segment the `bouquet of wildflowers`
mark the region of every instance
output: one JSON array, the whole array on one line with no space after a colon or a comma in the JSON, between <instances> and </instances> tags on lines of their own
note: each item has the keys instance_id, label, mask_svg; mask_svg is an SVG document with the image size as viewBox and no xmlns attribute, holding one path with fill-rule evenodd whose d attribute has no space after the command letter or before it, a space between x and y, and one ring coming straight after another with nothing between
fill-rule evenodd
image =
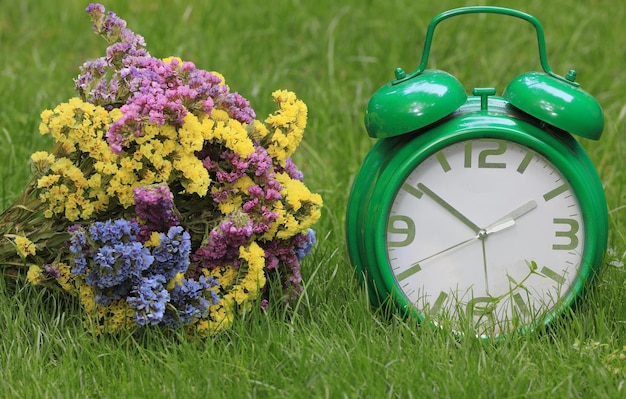
<instances>
[{"instance_id":1,"label":"bouquet of wildflowers","mask_svg":"<svg viewBox=\"0 0 626 399\"><path fill-rule=\"evenodd\" d=\"M41 114L40 134L53 136L54 143L50 152L35 152L31 157L34 176L18 200L0 216L0 266L5 276L59 289L78 297L84 309L86 325L98 334L155 326L166 328L186 328L201 335L209 335L229 326L237 314L256 306L267 307L269 286L280 287L286 301L297 297L302 289L300 262L316 241L312 226L319 218L323 199L303 185L303 176L290 158L301 141L307 118L307 107L291 92L279 90L272 94L278 110L260 122L246 99L230 90L221 74L197 69L194 64L177 58L159 59L149 55L143 38L127 28L125 21L99 4L90 4L85 11L92 17L94 31L108 42L106 56L84 63L75 81L77 96Z\"/></svg>"}]
</instances>

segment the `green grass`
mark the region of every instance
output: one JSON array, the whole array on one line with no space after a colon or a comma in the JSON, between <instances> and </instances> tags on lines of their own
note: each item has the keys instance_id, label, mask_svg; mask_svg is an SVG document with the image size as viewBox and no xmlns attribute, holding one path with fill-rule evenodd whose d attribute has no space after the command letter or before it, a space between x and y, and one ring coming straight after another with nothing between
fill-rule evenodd
<instances>
[{"instance_id":1,"label":"green grass","mask_svg":"<svg viewBox=\"0 0 626 399\"><path fill-rule=\"evenodd\" d=\"M153 56L178 55L205 69L223 72L232 89L246 96L261 116L273 111L270 92L282 88L295 91L309 106L309 124L295 162L305 173L306 184L325 198L323 217L317 226L319 243L302 268L307 289L295 309L275 309L267 314L252 313L223 335L199 343L149 330L140 337L95 338L83 329L76 302L59 295L0 282L0 397L42 398L187 397L347 397L351 398L412 397L552 397L556 398L623 397L626 391L626 279L623 263L626 250L625 97L626 90L625 3L616 0L552 1L490 1L494 5L518 7L538 17L544 26L551 66L559 75L575 67L582 87L597 98L605 111L606 127L601 141L582 140L604 182L610 215L609 256L584 302L544 334L519 337L497 343L460 339L371 310L355 279L345 249L343 218L351 182L373 141L367 137L362 120L368 97L392 77L395 66L413 70L419 61L425 28L432 17L446 9L485 1L362 1L300 0L211 2L207 1L114 1L104 4L128 21L130 28L143 35ZM88 2L67 0L0 2L0 209L5 209L15 200L31 176L27 161L33 151L50 149L50 140L38 134L39 113L73 96L73 81L80 63L103 54L105 44L90 32L90 23L83 11ZM534 33L530 25L491 16L447 20L437 28L429 66L447 70L460 79L468 90L477 86L497 86L499 93L516 74L539 69Z\"/></svg>"}]
</instances>

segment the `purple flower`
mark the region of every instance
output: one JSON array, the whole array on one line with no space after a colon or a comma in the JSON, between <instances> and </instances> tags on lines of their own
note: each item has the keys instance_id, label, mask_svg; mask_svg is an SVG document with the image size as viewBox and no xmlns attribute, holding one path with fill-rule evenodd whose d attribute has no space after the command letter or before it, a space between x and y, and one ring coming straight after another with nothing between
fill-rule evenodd
<instances>
[{"instance_id":1,"label":"purple flower","mask_svg":"<svg viewBox=\"0 0 626 399\"><path fill-rule=\"evenodd\" d=\"M90 3L86 8L85 10L86 12L95 16L102 14L105 12L105 8L102 4L94 3Z\"/></svg>"},{"instance_id":2,"label":"purple flower","mask_svg":"<svg viewBox=\"0 0 626 399\"><path fill-rule=\"evenodd\" d=\"M304 176L302 172L298 170L295 164L290 157L285 160L285 166L282 168L292 179L302 181ZM279 168L276 169L280 169L280 166Z\"/></svg>"},{"instance_id":3,"label":"purple flower","mask_svg":"<svg viewBox=\"0 0 626 399\"><path fill-rule=\"evenodd\" d=\"M226 166L218 169L219 163L215 163L216 169L216 176L219 183L233 183L246 174L250 165L250 162L241 159L239 155L234 153L231 151L224 151L219 157L225 161ZM213 164L209 163L210 167Z\"/></svg>"},{"instance_id":4,"label":"purple flower","mask_svg":"<svg viewBox=\"0 0 626 399\"><path fill-rule=\"evenodd\" d=\"M271 241L262 243L261 247L265 250L266 266L268 273L268 278L276 277L280 279L284 290L286 300L290 300L298 297L301 293L303 289L301 272L300 271L300 262L302 258L310 253L311 248L315 242L315 231L311 229L305 234L298 234L288 239L283 240L279 239L275 239Z\"/></svg>"},{"instance_id":5,"label":"purple flower","mask_svg":"<svg viewBox=\"0 0 626 399\"><path fill-rule=\"evenodd\" d=\"M133 189L135 204L135 212L138 217L142 219L142 223L140 226L140 230L137 235L140 241L144 242L148 240L152 232L166 232L169 228L178 224L178 219L174 212L173 195L167 185L158 185L154 186L141 187Z\"/></svg>"},{"instance_id":6,"label":"purple flower","mask_svg":"<svg viewBox=\"0 0 626 399\"><path fill-rule=\"evenodd\" d=\"M138 326L157 326L175 328L208 317L211 306L220 302L220 282L202 272L226 264L232 265L236 271L240 265L240 247L256 241L264 251L267 277L281 283L287 298L294 298L303 290L300 261L310 253L317 239L313 230L285 239L262 240L279 217L277 201L283 200L282 187L277 177L285 174L301 182L303 175L290 158L281 163L272 158L255 133L250 132L255 152L246 156L239 155L218 140L206 140L202 149L194 154L206 169L211 180L211 191L200 203L190 194L176 199L167 184L134 188L134 207L113 212L125 215L134 212L131 220L122 219L103 221L70 228L69 248L73 259L71 271L81 284L87 284L95 290L95 303L106 306L117 300L124 300L135 311L134 320ZM91 16L94 31L107 41L106 52L99 58L83 63L74 84L82 100L110 110L119 109L121 116L111 123L105 138L114 153L132 152L148 127L168 125L177 132L190 112L200 120L220 110L243 124L253 123L256 115L247 99L230 89L219 76L177 59L162 60L149 55L143 37L128 29L126 22L100 4L92 3L84 10ZM171 163L179 155L168 150L168 158ZM45 269L52 276L60 275L60 270ZM269 305L265 297L259 304L264 310ZM171 189L181 190L179 183L174 182ZM228 207L230 214L222 214Z\"/></svg>"},{"instance_id":7,"label":"purple flower","mask_svg":"<svg viewBox=\"0 0 626 399\"><path fill-rule=\"evenodd\" d=\"M230 93L219 100L220 105L225 108L228 113L230 117L243 123L249 124L255 119L256 115L249 103L245 98L238 93Z\"/></svg>"},{"instance_id":8,"label":"purple flower","mask_svg":"<svg viewBox=\"0 0 626 399\"><path fill-rule=\"evenodd\" d=\"M123 113L122 117L112 124L106 136L113 153L121 153L129 137L142 135L142 126L146 121L161 125L169 123L180 127L187 112L203 112L209 115L216 106L226 111L230 117L244 123L251 123L256 116L248 101L238 93L231 93L228 88L217 75L197 68L193 63L174 60L170 63L150 56L145 47L144 37L135 34L126 27L126 22L112 12L106 12L101 4L90 4L86 9L94 23L93 27L95 32L106 39L109 44L106 50L106 56L85 63L81 66L79 75L75 80L75 87L84 100L108 108L118 107Z\"/></svg>"},{"instance_id":9,"label":"purple flower","mask_svg":"<svg viewBox=\"0 0 626 399\"><path fill-rule=\"evenodd\" d=\"M269 179L272 175L272 169L273 163L272 159L265 148L257 145L255 148L255 152L248 157L248 160L252 166L255 176L260 177L265 175Z\"/></svg>"},{"instance_id":10,"label":"purple flower","mask_svg":"<svg viewBox=\"0 0 626 399\"><path fill-rule=\"evenodd\" d=\"M222 264L235 262L239 256L239 247L247 243L250 239L253 233L253 222L249 219L243 223L241 220L236 221L231 219L220 224L218 228L212 230L206 243L196 250L192 256L192 260L205 268L212 268ZM242 214L242 218L245 218L245 214Z\"/></svg>"},{"instance_id":11,"label":"purple flower","mask_svg":"<svg viewBox=\"0 0 626 399\"><path fill-rule=\"evenodd\" d=\"M45 272L51 277L57 279L62 276L60 270L49 265L46 265L44 268Z\"/></svg>"}]
</instances>

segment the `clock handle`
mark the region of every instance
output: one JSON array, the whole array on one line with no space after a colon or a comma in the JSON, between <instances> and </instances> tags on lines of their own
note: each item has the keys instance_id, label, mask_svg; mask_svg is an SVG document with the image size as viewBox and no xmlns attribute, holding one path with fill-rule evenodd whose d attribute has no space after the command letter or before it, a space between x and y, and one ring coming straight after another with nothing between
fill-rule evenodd
<instances>
[{"instance_id":1,"label":"clock handle","mask_svg":"<svg viewBox=\"0 0 626 399\"><path fill-rule=\"evenodd\" d=\"M532 15L516 10L507 8L491 6L472 6L453 9L442 13L433 18L428 27L425 40L421 61L418 67L414 72L407 74L400 68L396 69L396 80L392 82L392 85L408 80L423 73L426 69L429 57L434 31L437 25L444 20L455 16L468 14L483 13L507 15L525 20L534 26L537 33L538 46L540 62L543 69L546 73L558 79L563 80L571 84L578 85L553 72L548 62L543 28L539 21Z\"/></svg>"},{"instance_id":2,"label":"clock handle","mask_svg":"<svg viewBox=\"0 0 626 399\"><path fill-rule=\"evenodd\" d=\"M371 137L380 138L393 137L423 128L451 114L466 101L467 97L462 84L450 74L438 70L426 69L435 28L443 20L460 15L481 13L505 15L525 20L535 27L537 37L540 63L544 72L531 72L518 75L505 89L501 96L512 105L542 122L569 133L595 140L600 139L604 125L604 119L601 107L597 100L581 89L576 81L576 72L572 69L563 77L553 72L548 62L543 27L537 19L529 14L513 9L491 6L476 6L452 9L436 16L428 26L421 60L417 69L408 75L401 67L395 70L395 80L380 88L369 101L365 119L366 128Z\"/></svg>"}]
</instances>

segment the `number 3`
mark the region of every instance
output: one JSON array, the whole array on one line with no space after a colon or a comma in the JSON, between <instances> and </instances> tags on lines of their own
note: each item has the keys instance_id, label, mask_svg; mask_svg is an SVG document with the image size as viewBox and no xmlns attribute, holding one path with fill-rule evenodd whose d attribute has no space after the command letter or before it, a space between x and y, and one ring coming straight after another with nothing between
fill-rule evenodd
<instances>
[{"instance_id":1,"label":"number 3","mask_svg":"<svg viewBox=\"0 0 626 399\"><path fill-rule=\"evenodd\" d=\"M554 224L564 224L569 225L569 231L556 231L555 234L556 237L564 237L569 238L569 244L553 244L553 250L570 250L575 249L578 245L578 238L576 235L579 229L579 225L577 221L572 219L558 218L554 218L553 221Z\"/></svg>"}]
</instances>

